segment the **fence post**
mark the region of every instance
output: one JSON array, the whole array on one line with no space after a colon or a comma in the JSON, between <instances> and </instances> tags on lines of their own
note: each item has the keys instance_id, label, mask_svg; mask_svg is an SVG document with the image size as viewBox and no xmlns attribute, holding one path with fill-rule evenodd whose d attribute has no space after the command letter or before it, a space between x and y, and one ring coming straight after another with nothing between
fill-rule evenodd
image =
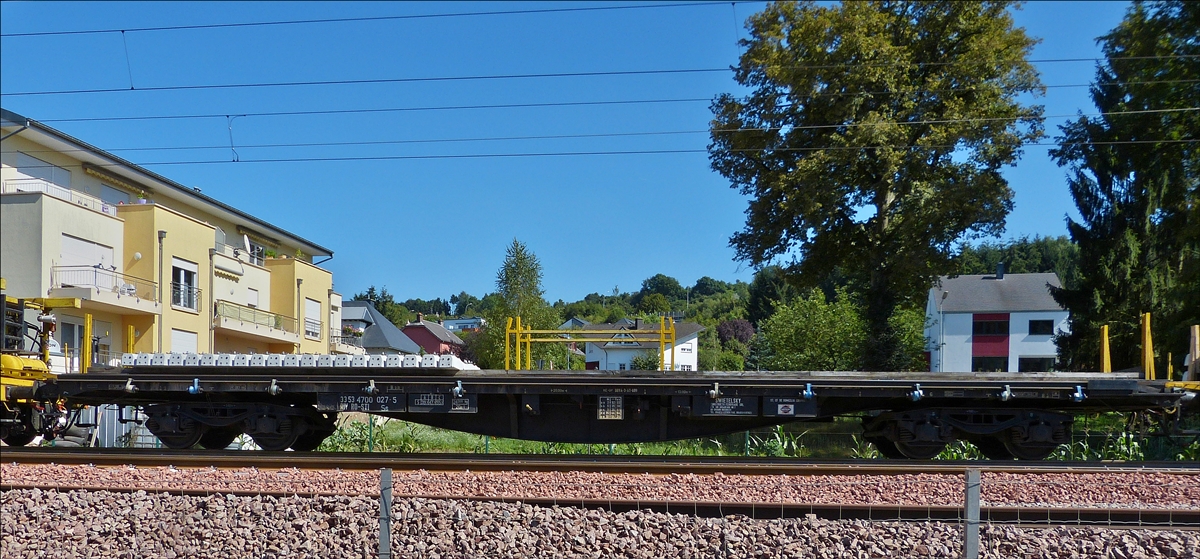
<instances>
[{"instance_id":1,"label":"fence post","mask_svg":"<svg viewBox=\"0 0 1200 559\"><path fill-rule=\"evenodd\" d=\"M968 469L965 473L965 529L963 559L978 559L979 555L980 494L980 469Z\"/></svg>"},{"instance_id":2,"label":"fence post","mask_svg":"<svg viewBox=\"0 0 1200 559\"><path fill-rule=\"evenodd\" d=\"M392 495L392 470L389 468L382 468L380 476L380 521L379 548L378 559L391 559L390 531L391 525Z\"/></svg>"}]
</instances>

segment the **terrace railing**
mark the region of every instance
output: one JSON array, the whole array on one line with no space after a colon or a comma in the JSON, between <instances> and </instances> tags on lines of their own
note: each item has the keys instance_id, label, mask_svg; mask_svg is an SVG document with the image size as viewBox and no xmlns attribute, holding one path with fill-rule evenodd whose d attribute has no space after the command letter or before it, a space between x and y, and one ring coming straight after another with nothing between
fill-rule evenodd
<instances>
[{"instance_id":1,"label":"terrace railing","mask_svg":"<svg viewBox=\"0 0 1200 559\"><path fill-rule=\"evenodd\" d=\"M52 288L86 287L136 297L150 301L157 302L157 283L153 281L142 279L107 268L96 266L53 266L52 271Z\"/></svg>"}]
</instances>

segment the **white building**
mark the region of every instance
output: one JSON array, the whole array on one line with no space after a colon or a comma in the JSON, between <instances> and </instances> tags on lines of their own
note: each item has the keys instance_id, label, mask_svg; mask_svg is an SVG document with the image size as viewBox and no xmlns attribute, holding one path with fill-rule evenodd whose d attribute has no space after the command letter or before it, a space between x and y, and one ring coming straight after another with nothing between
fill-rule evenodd
<instances>
[{"instance_id":1,"label":"white building","mask_svg":"<svg viewBox=\"0 0 1200 559\"><path fill-rule=\"evenodd\" d=\"M1007 372L1036 372L1053 370L1058 350L1053 341L1054 334L1070 330L1067 323L1068 313L1050 296L1049 287L1060 287L1060 282L1055 273L1004 274L1002 265L995 275L969 275L940 278L939 285L930 290L927 305L926 335L931 371L938 372L998 371Z\"/></svg>"},{"instance_id":2,"label":"white building","mask_svg":"<svg viewBox=\"0 0 1200 559\"><path fill-rule=\"evenodd\" d=\"M647 352L657 352L659 348L658 342L621 341L637 334L639 330L657 331L659 325L624 319L615 323L588 324L584 327L588 330L613 330L613 336L591 335L587 338L604 338L594 342L588 341L585 346L586 369L607 370L632 370L631 364L634 358ZM705 329L697 323L682 322L675 324L676 338L673 354L670 346L664 351L662 363L668 368L674 359L675 371L694 371L698 369L698 334ZM637 337L655 336L656 334L643 333Z\"/></svg>"}]
</instances>

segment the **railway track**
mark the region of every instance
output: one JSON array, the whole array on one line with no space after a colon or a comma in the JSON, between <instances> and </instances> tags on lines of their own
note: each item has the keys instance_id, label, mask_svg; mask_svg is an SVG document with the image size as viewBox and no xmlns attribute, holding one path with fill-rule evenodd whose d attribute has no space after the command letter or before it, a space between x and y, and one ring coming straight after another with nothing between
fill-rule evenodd
<instances>
[{"instance_id":1,"label":"railway track","mask_svg":"<svg viewBox=\"0 0 1200 559\"><path fill-rule=\"evenodd\" d=\"M1184 462L1073 462L1051 461L948 461L893 460L865 461L843 460L799 460L790 458L690 457L597 455L518 455L367 453L270 452L150 449L89 449L41 447L5 447L0 454L0 462L23 464L91 464L101 466L129 465L151 467L157 466L235 468L241 467L364 470L387 468L400 470L463 471L576 471L610 473L765 475L878 475L924 473L935 474L961 474L969 469L1005 473L1166 473L1188 475L1200 475L1200 466Z\"/></svg>"},{"instance_id":2,"label":"railway track","mask_svg":"<svg viewBox=\"0 0 1200 559\"><path fill-rule=\"evenodd\" d=\"M236 469L240 468L367 471L389 468L399 471L464 472L578 472L667 475L674 474L768 476L896 476L916 474L960 475L970 469L999 474L1163 474L1185 476L1200 475L1200 466L1176 462L1101 463L1025 462L821 461L723 457L668 457L624 456L331 453L202 452L163 450L5 448L2 459L5 464L39 464L195 468ZM621 512L643 510L710 518L738 515L759 519L814 517L833 520L914 521L962 522L965 516L964 506L896 504L719 501L696 499L589 498L466 494L425 490L399 494L395 497L517 503L545 506L567 506ZM980 521L1022 526L1065 525L1200 530L1200 508L1063 506L981 506ZM64 478L44 482L0 483L0 490L35 488L60 491L144 492L175 495L209 496L215 493L283 498L346 495L347 491L323 491L293 486L280 491L267 488L248 489L180 484L83 485ZM370 497L370 486L349 493Z\"/></svg>"}]
</instances>

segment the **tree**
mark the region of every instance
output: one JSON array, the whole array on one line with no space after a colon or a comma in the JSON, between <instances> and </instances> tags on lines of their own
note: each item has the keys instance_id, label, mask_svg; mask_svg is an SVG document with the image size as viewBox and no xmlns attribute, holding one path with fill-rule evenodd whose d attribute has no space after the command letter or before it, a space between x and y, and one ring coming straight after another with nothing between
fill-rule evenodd
<instances>
[{"instance_id":1,"label":"tree","mask_svg":"<svg viewBox=\"0 0 1200 559\"><path fill-rule=\"evenodd\" d=\"M712 278L708 276L703 276L697 280L690 293L690 297L697 297L710 296L727 290L731 287L729 283Z\"/></svg>"},{"instance_id":2,"label":"tree","mask_svg":"<svg viewBox=\"0 0 1200 559\"><path fill-rule=\"evenodd\" d=\"M686 295L686 291L681 285L677 279L663 274L657 274L643 281L640 294L644 297L649 294L656 293L660 294L669 300L683 299Z\"/></svg>"},{"instance_id":3,"label":"tree","mask_svg":"<svg viewBox=\"0 0 1200 559\"><path fill-rule=\"evenodd\" d=\"M389 293L386 286L378 290L372 285L364 292L358 293L353 296L351 300L370 301L376 309L386 318L395 325L402 327L415 318L415 314L403 305L396 303L393 295Z\"/></svg>"},{"instance_id":4,"label":"tree","mask_svg":"<svg viewBox=\"0 0 1200 559\"><path fill-rule=\"evenodd\" d=\"M453 307L453 314L456 316L463 316L479 312L478 308L480 305L480 299L471 295L464 291L456 295L452 295L449 302Z\"/></svg>"},{"instance_id":5,"label":"tree","mask_svg":"<svg viewBox=\"0 0 1200 559\"><path fill-rule=\"evenodd\" d=\"M1134 4L1118 26L1100 39L1106 59L1099 66L1090 94L1100 116L1082 116L1063 126L1058 148L1050 152L1059 164L1069 168L1068 184L1082 221L1068 220L1068 232L1080 249L1079 287L1053 290L1052 295L1071 312L1071 333L1057 338L1061 368L1096 370L1099 363L1099 327L1109 323L1113 368L1128 368L1140 363L1139 314L1150 311L1155 318L1155 339L1160 350L1186 353L1186 325L1200 322L1200 282L1195 281L1200 268L1200 150L1194 140L1200 124L1197 60L1200 55L1200 4L1172 1Z\"/></svg>"},{"instance_id":6,"label":"tree","mask_svg":"<svg viewBox=\"0 0 1200 559\"><path fill-rule=\"evenodd\" d=\"M537 256L516 238L506 250L506 257L496 276L496 297L492 305L484 314L487 324L481 333L473 338L473 345L469 348L479 361L478 365L483 368L504 368L505 331L508 318L522 317L522 325L538 329L556 329L560 322L559 314L543 299L542 268ZM531 361L546 360L566 366L566 350L563 344L534 344Z\"/></svg>"},{"instance_id":7,"label":"tree","mask_svg":"<svg viewBox=\"0 0 1200 559\"><path fill-rule=\"evenodd\" d=\"M643 313L650 314L662 314L671 312L670 303L666 297L659 293L649 293L642 297L638 305L638 310Z\"/></svg>"},{"instance_id":8,"label":"tree","mask_svg":"<svg viewBox=\"0 0 1200 559\"><path fill-rule=\"evenodd\" d=\"M662 367L661 359L662 357L657 351L647 350L634 356L630 366L632 370L660 370Z\"/></svg>"},{"instance_id":9,"label":"tree","mask_svg":"<svg viewBox=\"0 0 1200 559\"><path fill-rule=\"evenodd\" d=\"M1072 287L1077 283L1079 247L1064 236L1057 237L1023 237L1006 243L984 242L974 247L967 245L962 246L956 258L957 273L965 275L978 275L995 273L998 263L1004 263L1006 271L1012 273L1038 273L1055 272L1065 287Z\"/></svg>"},{"instance_id":10,"label":"tree","mask_svg":"<svg viewBox=\"0 0 1200 559\"><path fill-rule=\"evenodd\" d=\"M875 342L869 338L864 306L856 301L843 289L836 289L834 298L827 298L821 289L812 289L807 296L779 306L771 317L765 320L759 329L759 334L750 341L748 352L749 365L768 370L860 370L869 353L868 348ZM890 320L899 341L899 348L896 371L928 370L928 364L924 358L924 312L915 309L904 308L895 313Z\"/></svg>"},{"instance_id":11,"label":"tree","mask_svg":"<svg viewBox=\"0 0 1200 559\"><path fill-rule=\"evenodd\" d=\"M955 241L1000 233L1013 196L999 169L1016 161L1022 145L1041 136L1041 107L1020 105L1017 97L1042 90L1036 71L1027 59L1035 41L1013 25L1006 2L872 2L819 6L814 3L773 3L748 21L749 38L740 42L745 49L735 72L736 82L752 91L746 99L724 94L714 100L709 151L712 168L730 180L733 187L750 197L745 228L730 238L737 258L758 267L779 259L790 259L789 271L798 275L802 285L816 285L838 268L863 286L871 343L865 367L875 370L896 369L903 360L900 341L890 322L897 306L924 294L936 276L952 272L951 253Z\"/></svg>"},{"instance_id":12,"label":"tree","mask_svg":"<svg viewBox=\"0 0 1200 559\"><path fill-rule=\"evenodd\" d=\"M798 298L791 303L781 304L773 315L764 321L760 328L770 356L759 363L765 369L778 371L789 370L859 370L863 362L863 348L866 343L866 325L858 308L845 293L837 301L827 301L823 292L814 288L805 298Z\"/></svg>"},{"instance_id":13,"label":"tree","mask_svg":"<svg viewBox=\"0 0 1200 559\"><path fill-rule=\"evenodd\" d=\"M754 327L749 321L742 319L722 321L717 328L717 333L720 340L723 344L733 340L735 340L743 344L748 344L755 333Z\"/></svg>"},{"instance_id":14,"label":"tree","mask_svg":"<svg viewBox=\"0 0 1200 559\"><path fill-rule=\"evenodd\" d=\"M773 314L776 305L788 302L795 297L796 291L789 283L785 272L780 266L764 266L764 267L757 271L748 288L747 314L750 321L755 324L759 324Z\"/></svg>"}]
</instances>

